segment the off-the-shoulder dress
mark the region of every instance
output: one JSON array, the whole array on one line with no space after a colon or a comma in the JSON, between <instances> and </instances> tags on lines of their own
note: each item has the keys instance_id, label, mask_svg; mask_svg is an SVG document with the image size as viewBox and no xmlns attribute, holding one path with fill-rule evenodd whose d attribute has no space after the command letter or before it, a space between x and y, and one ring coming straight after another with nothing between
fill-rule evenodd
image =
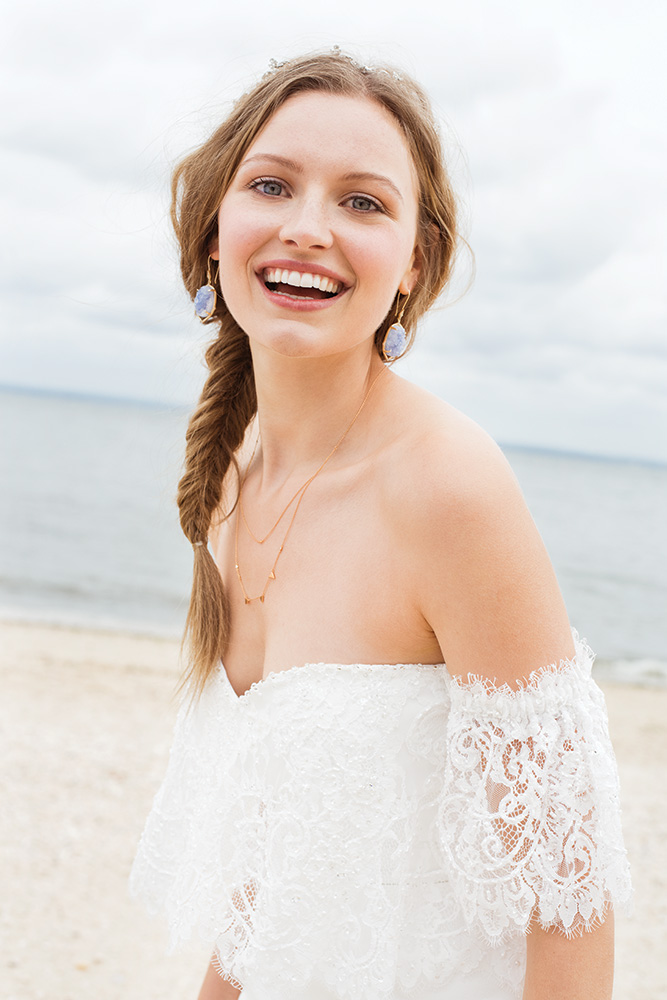
<instances>
[{"instance_id":1,"label":"off-the-shoulder dress","mask_svg":"<svg viewBox=\"0 0 667 1000\"><path fill-rule=\"evenodd\" d=\"M484 680L451 677L444 664L306 664L272 674L238 696L222 665L198 702L180 708L167 773L150 813L132 871L131 890L153 909L166 911L174 945L194 935L211 947L223 976L242 989L242 1000L514 1000L521 995L525 966L525 934L532 918L572 935L593 926L610 906L629 902L631 887L621 832L617 769L609 738L603 695L591 677L592 653L575 635L575 659L537 669L517 690Z\"/></svg>"}]
</instances>

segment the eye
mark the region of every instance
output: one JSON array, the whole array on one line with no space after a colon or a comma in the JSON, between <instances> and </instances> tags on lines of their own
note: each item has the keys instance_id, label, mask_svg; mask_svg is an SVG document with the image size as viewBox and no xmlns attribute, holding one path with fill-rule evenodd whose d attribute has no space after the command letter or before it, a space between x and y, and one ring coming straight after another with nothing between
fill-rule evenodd
<instances>
[{"instance_id":1,"label":"eye","mask_svg":"<svg viewBox=\"0 0 667 1000\"><path fill-rule=\"evenodd\" d=\"M368 196L362 195L353 195L346 201L355 211L363 213L382 212L383 208L380 203Z\"/></svg>"},{"instance_id":2,"label":"eye","mask_svg":"<svg viewBox=\"0 0 667 1000\"><path fill-rule=\"evenodd\" d=\"M284 192L284 183L273 178L259 178L252 181L249 187L271 197L279 197Z\"/></svg>"}]
</instances>

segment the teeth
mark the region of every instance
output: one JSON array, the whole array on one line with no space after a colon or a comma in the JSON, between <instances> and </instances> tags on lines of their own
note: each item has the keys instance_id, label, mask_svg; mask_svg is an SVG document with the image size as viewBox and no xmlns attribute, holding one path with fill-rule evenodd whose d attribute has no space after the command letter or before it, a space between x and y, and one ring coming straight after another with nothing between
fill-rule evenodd
<instances>
[{"instance_id":1,"label":"teeth","mask_svg":"<svg viewBox=\"0 0 667 1000\"><path fill-rule=\"evenodd\" d=\"M336 293L341 289L341 284L325 276L307 272L303 273L279 268L265 268L264 273L264 281L273 284L286 284L294 287L311 288L319 289L325 292Z\"/></svg>"}]
</instances>

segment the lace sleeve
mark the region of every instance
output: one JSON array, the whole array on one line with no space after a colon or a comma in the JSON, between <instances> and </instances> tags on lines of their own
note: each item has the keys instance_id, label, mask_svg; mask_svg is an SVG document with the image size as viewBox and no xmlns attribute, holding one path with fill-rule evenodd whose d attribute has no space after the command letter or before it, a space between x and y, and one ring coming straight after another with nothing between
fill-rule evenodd
<instances>
[{"instance_id":1,"label":"lace sleeve","mask_svg":"<svg viewBox=\"0 0 667 1000\"><path fill-rule=\"evenodd\" d=\"M610 904L629 904L631 893L629 869L622 838L617 768L610 741L603 695L591 677L593 653L575 634L576 658L532 674L518 691L477 677L452 679L445 780L439 806L439 837L467 923L494 941L517 929L525 932L533 916L544 927L557 927L568 936L594 927Z\"/></svg>"}]
</instances>

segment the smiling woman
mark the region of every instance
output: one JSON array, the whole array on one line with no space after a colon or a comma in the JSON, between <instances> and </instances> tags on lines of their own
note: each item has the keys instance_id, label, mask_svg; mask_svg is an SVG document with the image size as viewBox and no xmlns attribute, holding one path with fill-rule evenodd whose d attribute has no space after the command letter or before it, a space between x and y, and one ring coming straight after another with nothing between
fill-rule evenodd
<instances>
[{"instance_id":1,"label":"smiling woman","mask_svg":"<svg viewBox=\"0 0 667 1000\"><path fill-rule=\"evenodd\" d=\"M187 433L186 466L179 488L180 521L196 555L186 632L188 664L169 768L146 825L132 873L132 890L168 915L175 942L197 933L214 953L199 999L290 1000L578 1000L611 997L614 904L628 900L630 884L620 828L616 768L601 694L591 678L591 652L571 631L549 558L498 447L464 415L393 374L389 363L410 348L417 322L449 281L458 243L455 203L428 100L416 84L386 68L364 67L337 51L275 66L237 105L220 128L176 169L173 212L185 284L203 319L219 327L206 355L209 375Z\"/></svg>"}]
</instances>

